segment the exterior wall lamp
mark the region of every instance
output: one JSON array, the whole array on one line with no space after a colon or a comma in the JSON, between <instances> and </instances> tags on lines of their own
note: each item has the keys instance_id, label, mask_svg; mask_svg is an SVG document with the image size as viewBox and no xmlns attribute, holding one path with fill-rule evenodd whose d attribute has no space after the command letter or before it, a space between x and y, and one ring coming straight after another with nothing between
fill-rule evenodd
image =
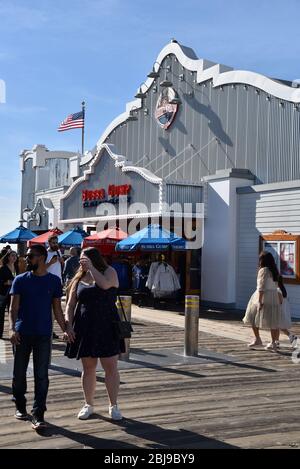
<instances>
[{"instance_id":1,"label":"exterior wall lamp","mask_svg":"<svg viewBox=\"0 0 300 469\"><path fill-rule=\"evenodd\" d=\"M146 84L144 83L142 83L139 87L139 89L135 96L135 98L140 98L142 99L146 97L146 92L144 91L142 91L142 86L145 85L148 91L148 88Z\"/></svg>"},{"instance_id":2,"label":"exterior wall lamp","mask_svg":"<svg viewBox=\"0 0 300 469\"><path fill-rule=\"evenodd\" d=\"M137 121L138 119L136 115L135 110L139 109L135 106L132 106L134 107L130 110L129 115L126 120L126 122L133 121Z\"/></svg>"},{"instance_id":3,"label":"exterior wall lamp","mask_svg":"<svg viewBox=\"0 0 300 469\"><path fill-rule=\"evenodd\" d=\"M147 76L147 77L152 78L158 78L160 76L159 72L160 64L158 62L154 62L152 69L152 70ZM155 64L158 64L158 68L156 71L155 68Z\"/></svg>"}]
</instances>

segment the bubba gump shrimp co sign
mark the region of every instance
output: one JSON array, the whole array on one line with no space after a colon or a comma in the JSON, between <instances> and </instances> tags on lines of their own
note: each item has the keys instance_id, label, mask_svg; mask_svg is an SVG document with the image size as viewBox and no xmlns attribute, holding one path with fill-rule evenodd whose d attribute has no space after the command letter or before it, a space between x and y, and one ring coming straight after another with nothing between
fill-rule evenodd
<instances>
[{"instance_id":1,"label":"bubba gump shrimp co sign","mask_svg":"<svg viewBox=\"0 0 300 469\"><path fill-rule=\"evenodd\" d=\"M132 185L127 184L123 185L109 185L107 191L103 188L96 189L90 190L82 190L82 202L84 208L93 207L100 205L102 203L110 203L117 204L122 196L122 201L126 200L129 204L130 200L130 196L131 186Z\"/></svg>"}]
</instances>

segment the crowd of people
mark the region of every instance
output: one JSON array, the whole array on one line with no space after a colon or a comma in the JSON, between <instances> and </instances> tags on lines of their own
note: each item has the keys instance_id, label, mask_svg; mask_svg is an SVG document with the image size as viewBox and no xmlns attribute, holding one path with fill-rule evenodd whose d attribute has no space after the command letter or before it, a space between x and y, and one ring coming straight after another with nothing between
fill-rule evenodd
<instances>
[{"instance_id":1,"label":"crowd of people","mask_svg":"<svg viewBox=\"0 0 300 469\"><path fill-rule=\"evenodd\" d=\"M108 412L112 420L122 420L122 415L117 402L120 382L117 363L120 353L125 353L125 344L118 334L115 322L120 320L116 307L117 292L119 287L119 282L116 270L108 264L96 248L85 248L80 254L76 248L71 249L69 257L66 261L59 247L57 235L51 235L48 240L48 250L42 245L35 244L29 248L25 257L26 266L21 264L16 252L8 246L0 254L1 259L0 276L0 339L3 334L5 310L9 306L9 339L13 345L14 357L12 392L16 408L15 417L21 420L30 418L34 429L40 429L46 426L44 418L49 383L48 372L50 362L53 333L53 314L62 331L66 344L65 357L82 361L82 386L85 403L78 413L78 418L82 420L88 419L93 413L96 385L96 371L99 359L105 373L105 383L109 401ZM250 298L243 321L252 327L255 339L249 344L250 348L261 346L260 329L270 329L271 341L265 348L276 352L280 346L279 340L280 330L288 336L293 347L297 342L297 337L290 332L291 318L286 290L272 254L268 252L262 252L259 257L259 261L256 290ZM25 395L27 387L26 374L31 353L33 357L34 377L34 400L30 417L27 412ZM66 306L64 314L61 305L64 284L66 289Z\"/></svg>"}]
</instances>

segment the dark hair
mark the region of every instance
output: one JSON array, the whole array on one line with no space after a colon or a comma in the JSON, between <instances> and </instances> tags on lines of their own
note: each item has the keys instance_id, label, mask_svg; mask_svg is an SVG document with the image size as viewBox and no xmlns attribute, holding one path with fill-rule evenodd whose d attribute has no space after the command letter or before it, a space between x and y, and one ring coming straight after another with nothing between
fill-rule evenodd
<instances>
[{"instance_id":1,"label":"dark hair","mask_svg":"<svg viewBox=\"0 0 300 469\"><path fill-rule=\"evenodd\" d=\"M259 256L259 269L262 268L267 267L271 272L274 282L278 282L279 274L273 255L269 252L265 251L262 251Z\"/></svg>"},{"instance_id":2,"label":"dark hair","mask_svg":"<svg viewBox=\"0 0 300 469\"><path fill-rule=\"evenodd\" d=\"M48 255L48 253L46 249L43 245L37 244L33 244L30 249L36 253L44 257L46 262L46 260Z\"/></svg>"},{"instance_id":3,"label":"dark hair","mask_svg":"<svg viewBox=\"0 0 300 469\"><path fill-rule=\"evenodd\" d=\"M56 234L51 234L48 238L48 242L52 241L53 239L57 239L58 241L58 235Z\"/></svg>"},{"instance_id":4,"label":"dark hair","mask_svg":"<svg viewBox=\"0 0 300 469\"><path fill-rule=\"evenodd\" d=\"M17 257L17 255L16 251L11 250L7 252L2 259L2 263L3 265L7 265L9 262L9 258L12 253L16 255Z\"/></svg>"},{"instance_id":5,"label":"dark hair","mask_svg":"<svg viewBox=\"0 0 300 469\"><path fill-rule=\"evenodd\" d=\"M7 252L11 250L10 246L9 245L4 247L3 247L0 253L0 258L3 259L3 258L7 253Z\"/></svg>"},{"instance_id":6,"label":"dark hair","mask_svg":"<svg viewBox=\"0 0 300 469\"><path fill-rule=\"evenodd\" d=\"M97 249L93 247L89 247L82 250L82 253L88 257L91 261L93 265L99 272L104 273L104 272L108 266L107 262L105 260L102 256L98 249ZM81 267L80 266L77 272L71 281L67 288L67 292L71 291L72 286L75 284L77 288L77 286L78 282L82 279L85 274L85 273Z\"/></svg>"},{"instance_id":7,"label":"dark hair","mask_svg":"<svg viewBox=\"0 0 300 469\"><path fill-rule=\"evenodd\" d=\"M283 279L281 275L279 275L278 280L278 285L281 291L283 298L286 298L287 296L287 292L285 288L283 283Z\"/></svg>"},{"instance_id":8,"label":"dark hair","mask_svg":"<svg viewBox=\"0 0 300 469\"><path fill-rule=\"evenodd\" d=\"M102 273L105 271L108 266L107 262L105 260L102 256L98 249L93 247L89 247L82 250L82 253L88 257L91 261L93 265L96 269Z\"/></svg>"}]
</instances>

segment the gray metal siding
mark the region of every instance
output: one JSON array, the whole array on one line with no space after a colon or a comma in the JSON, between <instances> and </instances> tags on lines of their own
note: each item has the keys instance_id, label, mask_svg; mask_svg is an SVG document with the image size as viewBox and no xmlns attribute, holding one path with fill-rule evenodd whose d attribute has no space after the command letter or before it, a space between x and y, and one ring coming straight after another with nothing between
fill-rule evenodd
<instances>
[{"instance_id":1,"label":"gray metal siding","mask_svg":"<svg viewBox=\"0 0 300 469\"><path fill-rule=\"evenodd\" d=\"M238 232L237 301L237 308L245 308L250 297L256 287L256 282L257 266L259 250L259 238L260 234L269 234L278 229L284 230L293 234L300 234L300 190L293 189L284 191L275 191L264 193L238 194ZM286 285L287 289L293 317L300 317L300 285Z\"/></svg>"},{"instance_id":2,"label":"gray metal siding","mask_svg":"<svg viewBox=\"0 0 300 469\"><path fill-rule=\"evenodd\" d=\"M121 169L115 167L114 162L110 156L105 152L101 157L95 168L95 172L90 176L88 181L81 182L68 197L63 202L63 212L60 219L68 219L92 217L96 216L96 207L83 208L81 197L82 190L90 190L103 188L107 191L109 185L112 184L116 185L131 184L132 188L131 193L131 203L140 202L146 204L150 210L151 203L159 203L159 185L150 183L136 173L132 172L122 173Z\"/></svg>"},{"instance_id":3,"label":"gray metal siding","mask_svg":"<svg viewBox=\"0 0 300 469\"><path fill-rule=\"evenodd\" d=\"M195 211L195 204L203 202L203 188L195 186L188 186L171 184L167 184L166 189L166 202L171 205L178 202L181 203L192 203L192 210Z\"/></svg>"},{"instance_id":4,"label":"gray metal siding","mask_svg":"<svg viewBox=\"0 0 300 469\"><path fill-rule=\"evenodd\" d=\"M196 74L183 68L173 55L164 60L162 66L171 65L172 71L169 76L182 101L176 118L171 127L166 131L160 128L154 117L155 106L160 90L159 84L166 72L161 70L161 77L155 81L158 91L153 94L153 85L148 91L141 110L136 111L139 119L118 127L109 137L107 141L115 143L120 153L125 155L129 161L146 167L161 177L168 178L171 171L176 170L171 177L179 182L199 182L203 176L214 174L216 170L236 167L249 169L257 178L257 182L264 183L296 179L300 178L300 157L299 153L300 127L300 112L295 109L293 103L287 102L280 106L281 100L271 96L269 101L268 94L251 86L239 84L213 88L211 80L200 84L196 84ZM184 74L184 81L179 80L179 74ZM149 111L147 115L143 114L146 107ZM219 144L213 139L215 138L219 139ZM193 150L188 144L194 145ZM185 161L184 167L179 166Z\"/></svg>"}]
</instances>

